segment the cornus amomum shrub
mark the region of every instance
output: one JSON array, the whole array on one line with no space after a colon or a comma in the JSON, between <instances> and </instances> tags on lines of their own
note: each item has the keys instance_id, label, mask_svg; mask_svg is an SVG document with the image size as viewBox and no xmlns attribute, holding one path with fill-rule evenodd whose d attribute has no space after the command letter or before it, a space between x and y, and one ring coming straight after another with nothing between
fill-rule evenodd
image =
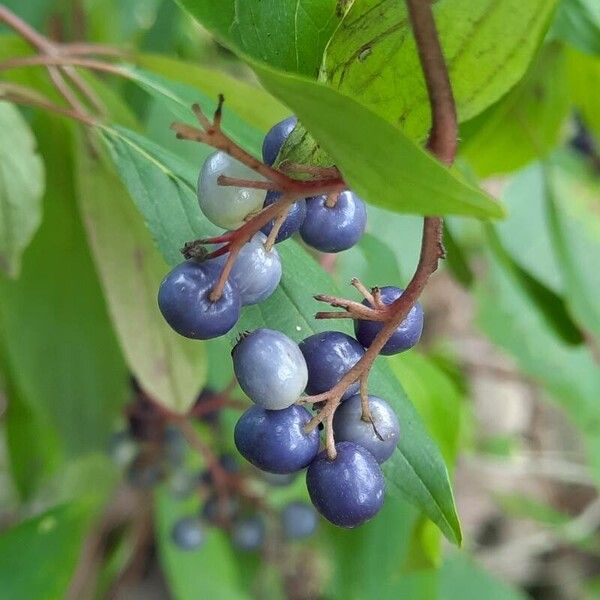
<instances>
[{"instance_id":1,"label":"cornus amomum shrub","mask_svg":"<svg viewBox=\"0 0 600 600\"><path fill-rule=\"evenodd\" d=\"M3 440L0 565L4 596L18 598L124 597L156 586L159 596L182 598L401 598L508 597L514 594L470 560L483 555L490 570L537 591L566 572L586 574L595 563L598 373L598 124L594 93L600 86L595 14L588 0L353 0L158 0L152 3L67 3L58 10L43 2L0 5L0 395ZM577 568L543 570L548 556L573 557ZM532 520L532 540L512 538L530 528L504 526L516 517ZM556 400L569 419L545 418L545 399ZM579 597L590 595L584 576L562 588ZM469 541L462 549L461 512Z\"/></svg>"}]
</instances>

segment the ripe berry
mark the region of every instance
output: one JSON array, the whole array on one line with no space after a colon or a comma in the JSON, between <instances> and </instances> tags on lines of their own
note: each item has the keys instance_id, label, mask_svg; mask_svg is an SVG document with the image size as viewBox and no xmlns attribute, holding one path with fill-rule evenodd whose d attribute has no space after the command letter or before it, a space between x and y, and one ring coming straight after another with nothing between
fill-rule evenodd
<instances>
[{"instance_id":1,"label":"ripe berry","mask_svg":"<svg viewBox=\"0 0 600 600\"><path fill-rule=\"evenodd\" d=\"M175 267L162 281L158 294L158 304L163 317L176 332L186 337L196 339L208 339L220 336L229 331L239 319L241 301L237 289L229 283L225 284L221 298L214 302L208 296L217 282L220 271L217 265L209 261L200 263L194 260L188 260Z\"/></svg>"},{"instance_id":2,"label":"ripe berry","mask_svg":"<svg viewBox=\"0 0 600 600\"><path fill-rule=\"evenodd\" d=\"M423 309L418 302L409 312L406 318L397 328L379 353L383 355L393 355L409 349L418 343L423 329ZM366 349L370 346L377 335L383 327L383 322L361 320L357 320L354 325L356 338ZM381 300L388 306L401 296L404 290L392 286L380 287ZM364 300L363 305L370 306L368 301Z\"/></svg>"},{"instance_id":3,"label":"ripe berry","mask_svg":"<svg viewBox=\"0 0 600 600\"><path fill-rule=\"evenodd\" d=\"M298 345L282 333L274 330L262 328L256 330L245 337L237 344L232 353L234 371L241 388L257 405L270 410L285 409L297 401L306 386L308 375L306 363Z\"/></svg>"},{"instance_id":4,"label":"ripe berry","mask_svg":"<svg viewBox=\"0 0 600 600\"><path fill-rule=\"evenodd\" d=\"M340 442L336 444L337 456L335 460L329 460L326 451L321 452L308 468L307 475L307 486L310 497L317 510L328 520L335 525L348 528L356 527L373 517L381 508L384 502L385 482L380 468L376 460L367 450L352 442Z\"/></svg>"},{"instance_id":5,"label":"ripe berry","mask_svg":"<svg viewBox=\"0 0 600 600\"><path fill-rule=\"evenodd\" d=\"M184 517L176 522L172 529L171 536L173 542L179 549L187 551L198 549L205 542L205 532L198 518L194 517Z\"/></svg>"},{"instance_id":6,"label":"ripe berry","mask_svg":"<svg viewBox=\"0 0 600 600\"><path fill-rule=\"evenodd\" d=\"M355 245L360 239L365 230L367 219L367 214L364 202L351 191L344 191L339 196L335 205L331 207L326 206L327 196L319 196L306 199L307 209L306 216L300 230L301 237L307 244L323 252L336 253L347 249Z\"/></svg>"},{"instance_id":7,"label":"ripe berry","mask_svg":"<svg viewBox=\"0 0 600 600\"><path fill-rule=\"evenodd\" d=\"M291 116L273 126L267 133L264 139L262 147L262 153L263 161L269 165L273 165L284 143L291 133L297 123L297 119L295 116Z\"/></svg>"},{"instance_id":8,"label":"ripe berry","mask_svg":"<svg viewBox=\"0 0 600 600\"><path fill-rule=\"evenodd\" d=\"M264 245L267 238L262 232L257 232L248 243L243 246L236 258L228 281L234 282L239 292L242 305L250 305L260 303L271 295L279 284L282 273L281 261L277 249L266 250Z\"/></svg>"},{"instance_id":9,"label":"ripe berry","mask_svg":"<svg viewBox=\"0 0 600 600\"><path fill-rule=\"evenodd\" d=\"M292 204L288 211L287 215L280 228L275 239L275 243L282 242L290 237L299 230L306 216L306 201L302 199ZM281 195L280 192L268 191L266 197L264 204L264 208L280 200ZM275 223L275 219L271 219L261 230L266 236L270 233Z\"/></svg>"},{"instance_id":10,"label":"ripe berry","mask_svg":"<svg viewBox=\"0 0 600 600\"><path fill-rule=\"evenodd\" d=\"M314 428L309 434L303 430L311 418L310 411L296 404L282 410L266 410L258 406L253 406L243 413L235 426L234 438L237 449L250 463L262 470L274 473L288 473L297 471L307 466L317 454L319 449L319 432Z\"/></svg>"},{"instance_id":11,"label":"ripe berry","mask_svg":"<svg viewBox=\"0 0 600 600\"><path fill-rule=\"evenodd\" d=\"M202 168L198 182L198 199L201 211L212 223L225 229L235 229L243 224L246 217L251 213L261 209L265 198L265 190L229 186L218 185L218 178L222 175L233 178L259 180L260 176L253 170L221 151L217 151L207 158Z\"/></svg>"},{"instance_id":12,"label":"ripe berry","mask_svg":"<svg viewBox=\"0 0 600 600\"><path fill-rule=\"evenodd\" d=\"M391 456L397 444L399 436L399 424L397 416L387 402L376 396L369 396L369 405L372 419L372 423L365 422L362 418L361 396L357 394L346 400L335 412L333 426L336 440L354 442L369 451L380 465Z\"/></svg>"},{"instance_id":13,"label":"ripe berry","mask_svg":"<svg viewBox=\"0 0 600 600\"><path fill-rule=\"evenodd\" d=\"M308 394L318 394L328 391L338 383L341 379L364 355L364 349L355 339L344 333L335 330L311 335L299 344L300 349L305 358L308 369L308 383L306 389ZM345 399L357 393L360 384L356 383L348 388L343 397Z\"/></svg>"},{"instance_id":14,"label":"ripe berry","mask_svg":"<svg viewBox=\"0 0 600 600\"><path fill-rule=\"evenodd\" d=\"M288 504L282 509L281 518L282 528L284 536L287 540L296 540L305 538L311 536L316 530L318 522L316 511L312 506L304 502L295 501Z\"/></svg>"},{"instance_id":15,"label":"ripe berry","mask_svg":"<svg viewBox=\"0 0 600 600\"><path fill-rule=\"evenodd\" d=\"M265 526L263 520L257 516L253 516L240 519L234 524L231 535L233 545L238 549L245 551L253 551L259 549L263 544L265 536Z\"/></svg>"}]
</instances>

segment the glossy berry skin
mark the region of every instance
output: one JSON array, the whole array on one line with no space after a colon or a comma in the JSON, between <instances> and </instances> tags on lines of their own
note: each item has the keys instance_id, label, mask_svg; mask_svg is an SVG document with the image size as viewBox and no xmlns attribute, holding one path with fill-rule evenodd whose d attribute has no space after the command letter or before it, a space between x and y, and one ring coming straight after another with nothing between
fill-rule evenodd
<instances>
[{"instance_id":1,"label":"glossy berry skin","mask_svg":"<svg viewBox=\"0 0 600 600\"><path fill-rule=\"evenodd\" d=\"M263 520L257 516L252 516L240 519L235 523L232 529L231 536L233 545L239 550L248 551L258 550L263 544L265 537L265 526Z\"/></svg>"},{"instance_id":2,"label":"glossy berry skin","mask_svg":"<svg viewBox=\"0 0 600 600\"><path fill-rule=\"evenodd\" d=\"M198 518L194 517L186 517L177 521L173 527L171 534L171 538L174 544L180 549L186 551L195 550L202 546L205 540L205 532Z\"/></svg>"},{"instance_id":3,"label":"glossy berry skin","mask_svg":"<svg viewBox=\"0 0 600 600\"><path fill-rule=\"evenodd\" d=\"M296 501L288 504L284 507L281 513L281 521L284 537L288 540L296 540L308 537L315 533L318 523L318 519L316 511L310 504L303 502Z\"/></svg>"},{"instance_id":4,"label":"glossy berry skin","mask_svg":"<svg viewBox=\"0 0 600 600\"><path fill-rule=\"evenodd\" d=\"M306 216L306 201L302 199L291 205L286 217L279 230L275 239L275 243L281 242L287 239L297 232L303 223ZM268 191L264 204L265 208L278 201L282 194L278 192ZM267 223L261 230L267 236L271 231L275 222L275 218Z\"/></svg>"},{"instance_id":5,"label":"glossy berry skin","mask_svg":"<svg viewBox=\"0 0 600 600\"><path fill-rule=\"evenodd\" d=\"M327 196L314 197L306 199L307 211L306 216L300 230L300 234L305 243L322 252L335 253L345 250L355 245L360 239L365 231L367 220L367 213L365 203L351 191L344 191L339 196L334 207L326 207Z\"/></svg>"},{"instance_id":6,"label":"glossy berry skin","mask_svg":"<svg viewBox=\"0 0 600 600\"><path fill-rule=\"evenodd\" d=\"M333 426L336 440L354 442L369 451L380 465L393 454L399 438L399 424L397 416L387 402L376 396L369 396L369 405L373 422L369 423L362 420L361 396L358 394L351 397L341 404L335 412Z\"/></svg>"},{"instance_id":7,"label":"glossy berry skin","mask_svg":"<svg viewBox=\"0 0 600 600\"><path fill-rule=\"evenodd\" d=\"M304 468L314 459L319 449L319 431L315 428L309 433L304 432L304 428L311 418L310 412L302 406L293 405L286 409L274 411L266 410L258 406L253 406L243 413L235 426L234 438L237 449L250 463L262 470L274 473L291 473Z\"/></svg>"},{"instance_id":8,"label":"glossy berry skin","mask_svg":"<svg viewBox=\"0 0 600 600\"><path fill-rule=\"evenodd\" d=\"M235 229L243 224L246 217L251 213L261 209L265 198L265 190L218 185L218 177L222 175L233 178L259 180L260 176L253 170L221 151L217 151L206 159L199 176L197 192L200 209L207 219L216 225L225 229Z\"/></svg>"},{"instance_id":9,"label":"glossy berry skin","mask_svg":"<svg viewBox=\"0 0 600 600\"><path fill-rule=\"evenodd\" d=\"M278 410L287 408L296 402L306 387L308 376L306 362L297 344L279 331L262 328L256 330L245 337L237 344L232 353L234 371L241 388L257 405L270 410Z\"/></svg>"},{"instance_id":10,"label":"glossy berry skin","mask_svg":"<svg viewBox=\"0 0 600 600\"><path fill-rule=\"evenodd\" d=\"M291 116L278 123L271 128L266 135L263 141L262 152L263 161L269 165L273 165L284 143L291 133L297 123L297 119L295 116Z\"/></svg>"},{"instance_id":11,"label":"glossy berry skin","mask_svg":"<svg viewBox=\"0 0 600 600\"><path fill-rule=\"evenodd\" d=\"M244 245L237 256L229 278L238 288L242 305L250 305L259 303L268 298L275 290L279 284L282 273L281 261L277 249L266 250L264 245L267 239L266 235L261 232L257 232L248 243Z\"/></svg>"},{"instance_id":12,"label":"glossy berry skin","mask_svg":"<svg viewBox=\"0 0 600 600\"><path fill-rule=\"evenodd\" d=\"M355 339L344 333L335 330L311 335L299 344L300 349L305 358L308 369L308 383L306 389L307 393L313 395L328 391L338 383L341 379L364 355L364 349ZM343 397L345 399L357 393L360 384L356 383L348 388Z\"/></svg>"},{"instance_id":13,"label":"glossy berry skin","mask_svg":"<svg viewBox=\"0 0 600 600\"><path fill-rule=\"evenodd\" d=\"M241 303L237 289L229 283L225 284L221 298L215 302L211 301L209 296L218 279L220 271L217 265L209 261L201 263L194 260L188 260L175 267L162 281L158 294L158 305L163 316L169 325L180 335L195 339L209 339L221 336L230 330L239 319Z\"/></svg>"},{"instance_id":14,"label":"glossy berry skin","mask_svg":"<svg viewBox=\"0 0 600 600\"><path fill-rule=\"evenodd\" d=\"M409 349L418 343L422 334L424 317L422 306L418 302L410 311L405 319L397 328L379 353L383 355L393 355ZM366 348L370 346L377 335L383 327L383 323L375 321L357 320L355 324L355 335L359 342ZM404 290L392 286L380 287L381 298L384 304L389 305L399 298ZM370 306L368 301L364 300L363 305Z\"/></svg>"},{"instance_id":15,"label":"glossy berry skin","mask_svg":"<svg viewBox=\"0 0 600 600\"><path fill-rule=\"evenodd\" d=\"M360 525L374 516L381 508L384 502L385 482L379 464L369 452L360 446L351 442L340 442L336 444L337 456L335 460L330 461L325 450L320 453L307 469L307 487L312 502L321 515L335 525L347 528L352 528Z\"/></svg>"}]
</instances>

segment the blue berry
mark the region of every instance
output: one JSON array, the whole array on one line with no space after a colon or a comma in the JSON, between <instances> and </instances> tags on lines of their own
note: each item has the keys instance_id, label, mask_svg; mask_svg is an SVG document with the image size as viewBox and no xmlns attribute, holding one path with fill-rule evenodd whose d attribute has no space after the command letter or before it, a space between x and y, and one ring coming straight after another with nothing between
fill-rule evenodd
<instances>
[{"instance_id":1,"label":"blue berry","mask_svg":"<svg viewBox=\"0 0 600 600\"><path fill-rule=\"evenodd\" d=\"M307 466L317 454L319 449L319 433L316 428L309 433L304 432L304 428L311 419L311 415L307 409L297 405L293 405L286 409L273 411L264 409L258 406L253 406L243 413L235 427L234 438L237 449L250 463L262 470L274 473L288 473L297 471Z\"/></svg>"},{"instance_id":2,"label":"blue berry","mask_svg":"<svg viewBox=\"0 0 600 600\"><path fill-rule=\"evenodd\" d=\"M184 468L179 468L169 474L168 484L169 490L174 498L179 499L185 499L190 497L196 490L200 482L198 475L189 471Z\"/></svg>"},{"instance_id":3,"label":"blue berry","mask_svg":"<svg viewBox=\"0 0 600 600\"><path fill-rule=\"evenodd\" d=\"M307 393L312 395L326 392L336 385L341 379L364 355L364 349L355 339L344 333L336 331L327 331L329 332L318 333L308 337L299 344L300 349L305 358L308 369L308 383L306 389ZM354 383L348 388L343 397L343 400L357 393L360 384Z\"/></svg>"},{"instance_id":4,"label":"blue berry","mask_svg":"<svg viewBox=\"0 0 600 600\"><path fill-rule=\"evenodd\" d=\"M296 540L308 537L315 533L318 523L317 513L312 506L304 502L295 501L288 504L283 508L281 515L281 520L284 537L288 540Z\"/></svg>"},{"instance_id":5,"label":"blue berry","mask_svg":"<svg viewBox=\"0 0 600 600\"><path fill-rule=\"evenodd\" d=\"M336 444L337 456L335 460L329 460L326 451L321 452L308 468L307 475L307 487L312 502L321 515L335 525L347 528L352 528L360 525L374 516L381 508L384 502L385 482L380 468L376 460L367 450L352 442L340 442Z\"/></svg>"},{"instance_id":6,"label":"blue berry","mask_svg":"<svg viewBox=\"0 0 600 600\"><path fill-rule=\"evenodd\" d=\"M128 431L122 430L123 431L114 432L111 436L108 443L108 454L113 461L117 466L122 468L131 463L137 451L137 445Z\"/></svg>"},{"instance_id":7,"label":"blue berry","mask_svg":"<svg viewBox=\"0 0 600 600\"><path fill-rule=\"evenodd\" d=\"M275 239L275 243L282 242L290 237L299 230L306 216L306 201L302 199L292 204L288 211L287 215L280 228ZM268 191L266 197L264 204L264 208L278 201L281 197L281 193L273 191ZM275 219L271 219L261 230L267 236L271 231L275 223Z\"/></svg>"},{"instance_id":8,"label":"blue berry","mask_svg":"<svg viewBox=\"0 0 600 600\"><path fill-rule=\"evenodd\" d=\"M400 324L380 351L381 355L393 355L409 349L418 343L422 334L424 316L422 306L418 302L409 312L404 321ZM377 335L383 327L383 322L361 320L357 320L354 325L356 338L366 349L370 346ZM380 287L381 300L384 304L390 305L401 296L404 290L392 286ZM363 305L370 306L368 301L364 300Z\"/></svg>"},{"instance_id":9,"label":"blue berry","mask_svg":"<svg viewBox=\"0 0 600 600\"><path fill-rule=\"evenodd\" d=\"M263 520L257 516L252 516L240 519L234 524L231 534L233 544L237 549L245 551L254 551L259 549L263 544L265 537L265 526Z\"/></svg>"},{"instance_id":10,"label":"blue berry","mask_svg":"<svg viewBox=\"0 0 600 600\"><path fill-rule=\"evenodd\" d=\"M237 256L228 280L234 282L239 292L242 305L250 305L260 303L271 295L279 284L282 273L281 261L277 249L266 250L264 245L267 239L265 233L257 232L249 242L244 245Z\"/></svg>"},{"instance_id":11,"label":"blue berry","mask_svg":"<svg viewBox=\"0 0 600 600\"><path fill-rule=\"evenodd\" d=\"M195 550L202 546L205 540L205 532L198 518L194 517L184 517L176 522L172 529L171 538L175 545L180 549L186 551Z\"/></svg>"},{"instance_id":12,"label":"blue berry","mask_svg":"<svg viewBox=\"0 0 600 600\"><path fill-rule=\"evenodd\" d=\"M335 253L345 250L355 245L360 239L366 227L367 217L366 207L363 201L350 191L344 191L339 196L335 206L331 207L326 206L327 196L319 196L306 199L307 209L306 216L300 230L300 234L305 243L322 252Z\"/></svg>"},{"instance_id":13,"label":"blue berry","mask_svg":"<svg viewBox=\"0 0 600 600\"><path fill-rule=\"evenodd\" d=\"M219 277L220 271L217 265L209 261L200 263L194 260L188 260L175 267L162 281L158 294L158 302L161 313L169 325L177 332L186 337L196 339L209 339L221 336L230 330L239 319L241 302L237 289L229 283L225 284L221 298L213 303L209 296Z\"/></svg>"},{"instance_id":14,"label":"blue berry","mask_svg":"<svg viewBox=\"0 0 600 600\"><path fill-rule=\"evenodd\" d=\"M256 330L245 337L237 344L232 353L234 372L241 388L257 405L270 410L284 409L295 403L304 391L308 377L306 362L297 344L279 331L262 328Z\"/></svg>"},{"instance_id":15,"label":"blue berry","mask_svg":"<svg viewBox=\"0 0 600 600\"><path fill-rule=\"evenodd\" d=\"M297 117L291 116L273 126L267 133L263 141L262 152L263 161L269 165L273 165L284 143L293 130L297 123Z\"/></svg>"},{"instance_id":16,"label":"blue berry","mask_svg":"<svg viewBox=\"0 0 600 600\"><path fill-rule=\"evenodd\" d=\"M256 172L234 159L224 152L218 151L209 156L206 160L201 171L198 182L198 199L201 211L212 223L225 229L235 229L243 224L245 219L248 215L261 209L265 198L265 191L258 189L219 185L217 179L222 175L234 178L256 180L260 179Z\"/></svg>"},{"instance_id":17,"label":"blue berry","mask_svg":"<svg viewBox=\"0 0 600 600\"><path fill-rule=\"evenodd\" d=\"M399 437L399 424L397 416L387 402L376 396L369 396L369 406L373 422L369 423L362 420L361 396L357 394L346 400L335 412L333 426L336 440L353 442L361 446L370 452L380 464L390 457L396 447Z\"/></svg>"}]
</instances>

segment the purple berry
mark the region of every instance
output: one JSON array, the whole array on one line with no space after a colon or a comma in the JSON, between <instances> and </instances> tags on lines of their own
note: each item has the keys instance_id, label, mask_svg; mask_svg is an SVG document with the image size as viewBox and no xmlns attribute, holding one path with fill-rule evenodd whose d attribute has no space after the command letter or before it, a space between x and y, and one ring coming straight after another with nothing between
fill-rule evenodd
<instances>
[{"instance_id":1,"label":"purple berry","mask_svg":"<svg viewBox=\"0 0 600 600\"><path fill-rule=\"evenodd\" d=\"M380 468L376 460L367 450L352 442L341 442L336 444L337 456L335 460L329 460L326 451L321 452L308 468L307 475L307 486L310 497L315 507L327 520L340 527L351 528L362 524L374 516L381 508L384 502L385 482Z\"/></svg>"},{"instance_id":2,"label":"purple berry","mask_svg":"<svg viewBox=\"0 0 600 600\"><path fill-rule=\"evenodd\" d=\"M297 232L304 221L306 214L306 201L302 199L292 204L288 211L287 215L280 228L275 239L275 243L281 242L287 239ZM281 196L280 192L269 191L264 202L264 208L278 201ZM264 234L268 236L274 225L276 219L271 219L261 230Z\"/></svg>"},{"instance_id":3,"label":"purple berry","mask_svg":"<svg viewBox=\"0 0 600 600\"><path fill-rule=\"evenodd\" d=\"M409 312L404 321L400 324L380 351L381 355L393 355L409 349L418 343L422 333L424 314L421 306L418 302ZM355 323L355 335L359 342L366 348L370 346L377 335L383 327L383 322L358 320ZM389 305L399 298L404 290L392 286L380 287L381 299L385 305ZM371 306L366 299L362 302L366 306Z\"/></svg>"},{"instance_id":4,"label":"purple berry","mask_svg":"<svg viewBox=\"0 0 600 600\"><path fill-rule=\"evenodd\" d=\"M233 544L237 549L245 551L254 551L259 549L262 545L264 541L266 532L264 522L259 516L250 516L238 520L234 525L231 534Z\"/></svg>"},{"instance_id":5,"label":"purple berry","mask_svg":"<svg viewBox=\"0 0 600 600\"><path fill-rule=\"evenodd\" d=\"M399 437L399 424L397 416L387 402L376 396L369 396L369 406L372 419L371 424L362 420L362 412L361 397L357 394L346 400L335 412L333 426L336 441L349 441L357 444L369 451L380 464L387 460L395 450Z\"/></svg>"},{"instance_id":6,"label":"purple berry","mask_svg":"<svg viewBox=\"0 0 600 600\"><path fill-rule=\"evenodd\" d=\"M294 501L286 505L281 512L281 521L284 537L288 540L295 540L307 538L314 534L317 528L318 522L317 514L314 508L306 502Z\"/></svg>"},{"instance_id":7,"label":"purple berry","mask_svg":"<svg viewBox=\"0 0 600 600\"><path fill-rule=\"evenodd\" d=\"M258 406L253 406L243 413L235 427L234 438L237 449L250 463L262 470L274 473L289 473L297 471L307 466L317 454L319 449L319 431L315 428L309 434L303 430L311 419L311 415L307 409L297 405L293 405L286 409L273 411L264 409Z\"/></svg>"},{"instance_id":8,"label":"purple berry","mask_svg":"<svg viewBox=\"0 0 600 600\"><path fill-rule=\"evenodd\" d=\"M221 298L213 302L209 296L219 277L220 270L216 264L209 262L198 262L194 260L188 260L175 267L162 281L158 294L158 304L163 317L174 330L185 337L196 339L208 339L218 337L229 331L239 319L241 302L237 289L229 283L225 284Z\"/></svg>"},{"instance_id":9,"label":"purple berry","mask_svg":"<svg viewBox=\"0 0 600 600\"><path fill-rule=\"evenodd\" d=\"M264 328L256 330L245 337L236 345L232 353L234 371L241 388L257 405L270 410L285 409L296 402L306 387L308 375L305 360L297 344L281 332Z\"/></svg>"},{"instance_id":10,"label":"purple berry","mask_svg":"<svg viewBox=\"0 0 600 600\"><path fill-rule=\"evenodd\" d=\"M186 551L196 550L205 542L205 534L204 529L198 518L194 517L184 517L177 521L173 527L171 534L172 541L180 549Z\"/></svg>"},{"instance_id":11,"label":"purple berry","mask_svg":"<svg viewBox=\"0 0 600 600\"><path fill-rule=\"evenodd\" d=\"M300 230L301 237L307 244L323 252L336 253L347 249L355 245L360 239L366 227L367 217L366 207L363 201L351 191L344 191L339 196L335 205L331 207L326 206L327 196L318 196L306 199L307 211L306 216Z\"/></svg>"},{"instance_id":12,"label":"purple berry","mask_svg":"<svg viewBox=\"0 0 600 600\"><path fill-rule=\"evenodd\" d=\"M355 339L344 333L336 331L327 331L329 332L318 333L308 337L299 344L300 349L305 358L308 369L308 383L306 389L307 393L312 395L326 392L336 385L341 379L364 355L364 349ZM351 385L344 394L343 400L357 393L360 384L356 383Z\"/></svg>"},{"instance_id":13,"label":"purple berry","mask_svg":"<svg viewBox=\"0 0 600 600\"><path fill-rule=\"evenodd\" d=\"M263 141L262 152L263 161L269 165L273 165L284 143L293 130L297 123L297 117L291 116L273 126L267 133Z\"/></svg>"}]
</instances>

